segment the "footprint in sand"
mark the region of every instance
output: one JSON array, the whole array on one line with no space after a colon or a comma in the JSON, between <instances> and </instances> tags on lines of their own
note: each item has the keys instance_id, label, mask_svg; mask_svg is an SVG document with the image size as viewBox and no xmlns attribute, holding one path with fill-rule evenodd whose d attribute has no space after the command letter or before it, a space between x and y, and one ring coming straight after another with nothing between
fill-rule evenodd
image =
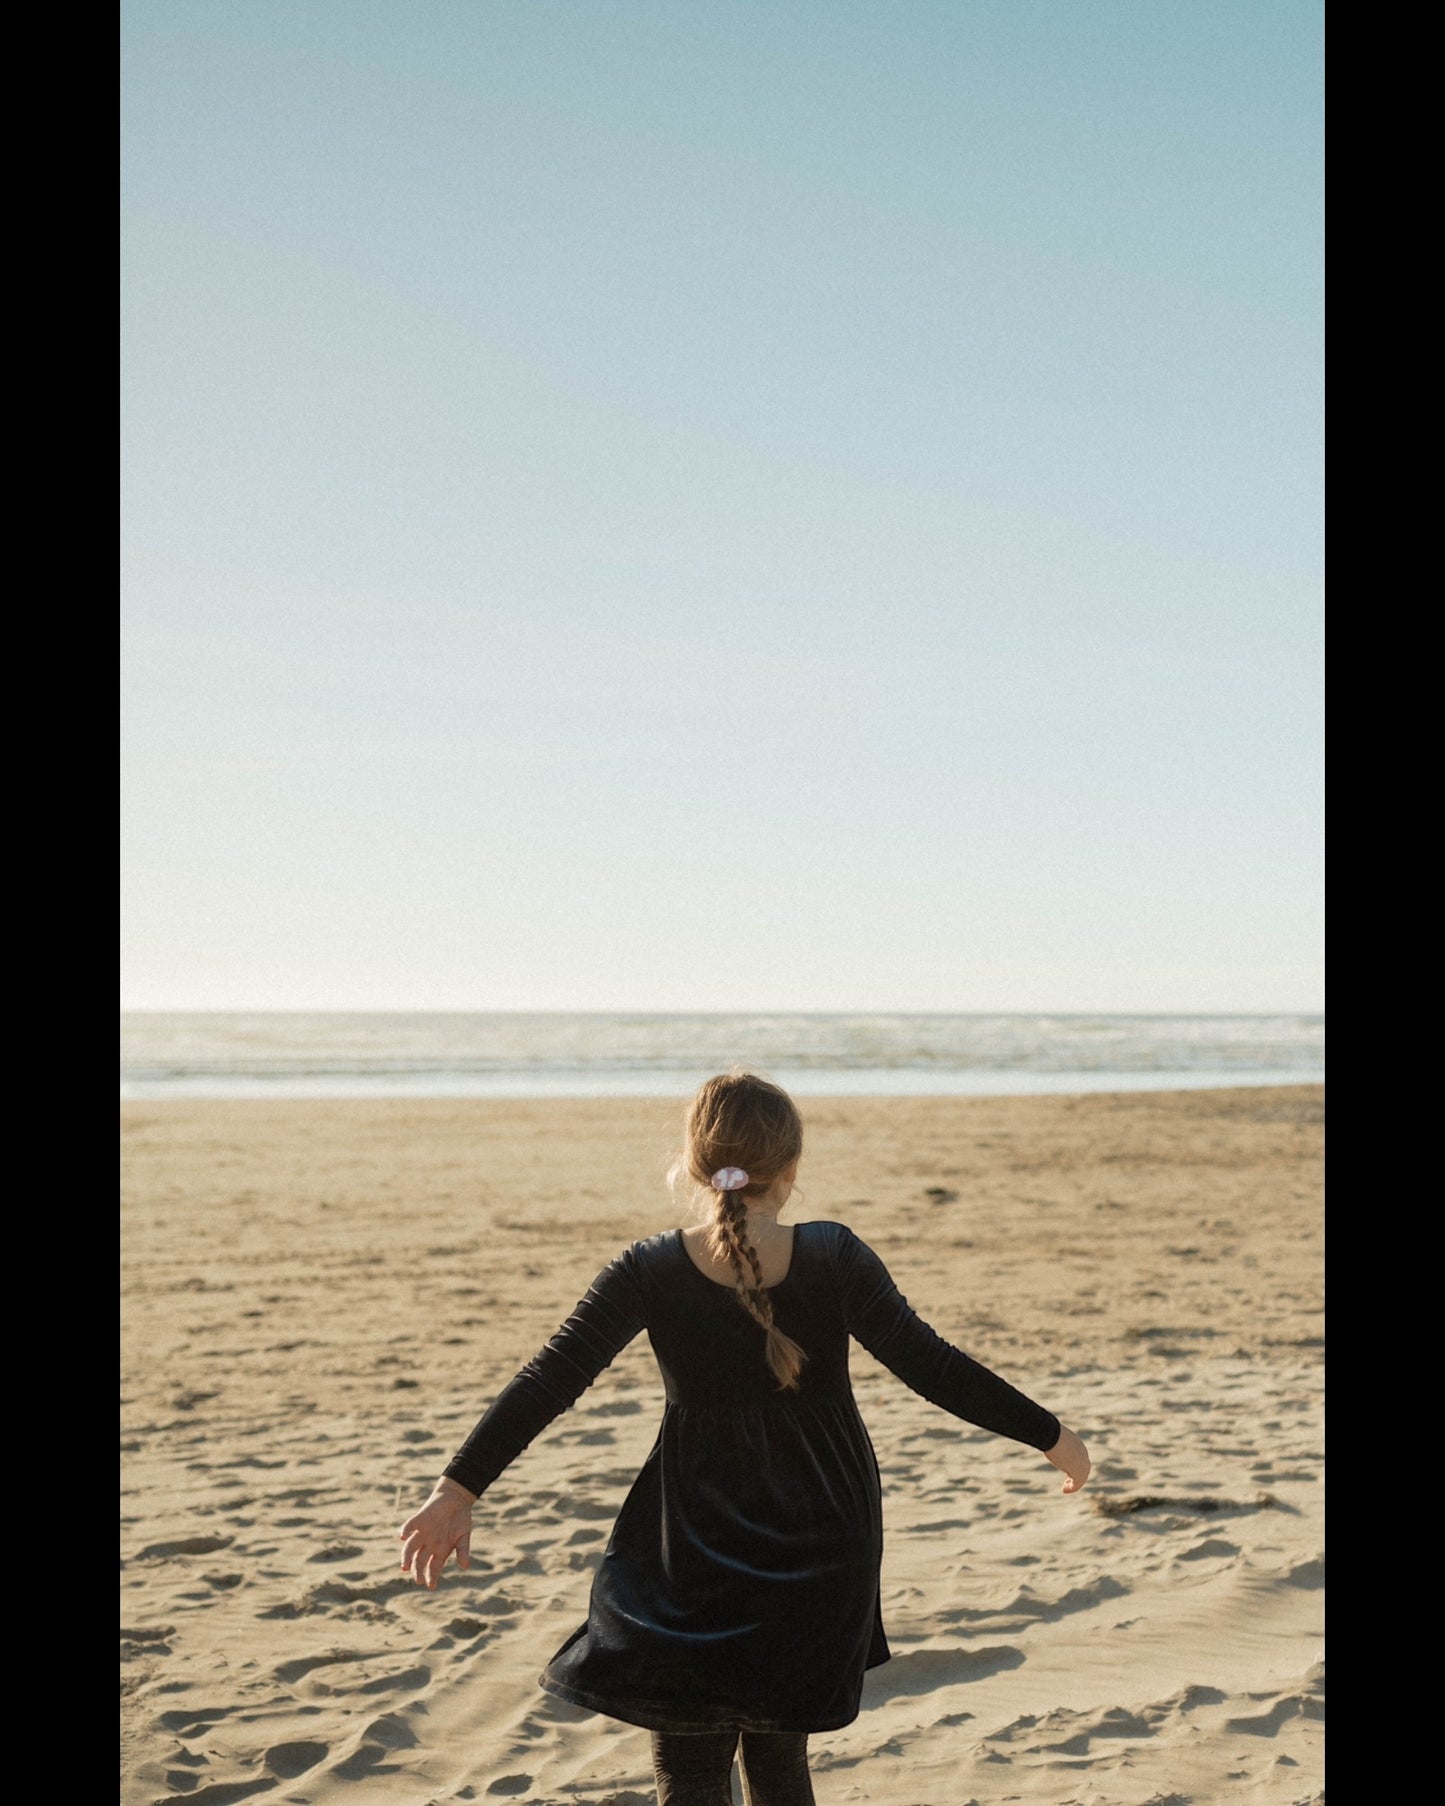
<instances>
[{"instance_id":1,"label":"footprint in sand","mask_svg":"<svg viewBox=\"0 0 1445 1806\"><path fill-rule=\"evenodd\" d=\"M1193 1682L1165 1700L1145 1709L1148 1715L1154 1723L1177 1714L1183 1715L1206 1706L1223 1704L1228 1696L1220 1688Z\"/></svg>"},{"instance_id":2,"label":"footprint in sand","mask_svg":"<svg viewBox=\"0 0 1445 1806\"><path fill-rule=\"evenodd\" d=\"M1236 1716L1225 1720L1224 1728L1228 1732L1240 1732L1252 1735L1271 1737L1276 1735L1284 1724L1296 1718L1324 1719L1324 1706L1320 1699L1309 1693L1286 1695L1276 1699L1264 1713L1252 1716Z\"/></svg>"},{"instance_id":3,"label":"footprint in sand","mask_svg":"<svg viewBox=\"0 0 1445 1806\"><path fill-rule=\"evenodd\" d=\"M218 1723L230 1715L230 1708L192 1708L188 1709L173 1709L161 1713L152 1722L152 1728L184 1738L191 1738L208 1732Z\"/></svg>"},{"instance_id":4,"label":"footprint in sand","mask_svg":"<svg viewBox=\"0 0 1445 1806\"><path fill-rule=\"evenodd\" d=\"M122 1660L141 1653L160 1655L171 1653L168 1640L174 1633L174 1625L148 1627L121 1628L119 1633L120 1643L120 1656Z\"/></svg>"},{"instance_id":5,"label":"footprint in sand","mask_svg":"<svg viewBox=\"0 0 1445 1806\"><path fill-rule=\"evenodd\" d=\"M1043 1753L1082 1756L1091 1754L1091 1740L1108 1738L1139 1739L1154 1736L1154 1727L1148 1721L1121 1708L1108 1708L1092 1721L1083 1723L1072 1734L1061 1740L1036 1746Z\"/></svg>"},{"instance_id":6,"label":"footprint in sand","mask_svg":"<svg viewBox=\"0 0 1445 1806\"><path fill-rule=\"evenodd\" d=\"M308 1695L337 1696L418 1691L428 1685L432 1677L432 1670L422 1663L376 1675L368 1675L362 1665L369 1662L396 1658L387 1652L364 1654L338 1652L281 1664L273 1671L278 1680L304 1691ZM324 1679L319 1670L327 1671Z\"/></svg>"},{"instance_id":7,"label":"footprint in sand","mask_svg":"<svg viewBox=\"0 0 1445 1806\"><path fill-rule=\"evenodd\" d=\"M317 1668L326 1665L358 1662L383 1658L388 1653L384 1650L360 1651L343 1649L330 1651L316 1656L300 1658L282 1663L273 1669L276 1679L291 1685Z\"/></svg>"},{"instance_id":8,"label":"footprint in sand","mask_svg":"<svg viewBox=\"0 0 1445 1806\"><path fill-rule=\"evenodd\" d=\"M139 1561L167 1560L178 1556L215 1553L230 1546L235 1540L232 1536L202 1535L148 1545L139 1551L135 1559Z\"/></svg>"},{"instance_id":9,"label":"footprint in sand","mask_svg":"<svg viewBox=\"0 0 1445 1806\"><path fill-rule=\"evenodd\" d=\"M278 1783L269 1777L251 1781L215 1784L166 1796L155 1802L153 1806L171 1806L171 1801L184 1800L191 1806L232 1806L254 1795L270 1791ZM185 1780L193 1778L186 1774Z\"/></svg>"},{"instance_id":10,"label":"footprint in sand","mask_svg":"<svg viewBox=\"0 0 1445 1806\"><path fill-rule=\"evenodd\" d=\"M1025 1660L1024 1651L1012 1646L994 1646L974 1650L964 1649L924 1650L896 1653L886 1667L870 1671L865 1678L865 1695L872 1706L896 1697L931 1693L941 1687L972 1682L1021 1665Z\"/></svg>"},{"instance_id":11,"label":"footprint in sand","mask_svg":"<svg viewBox=\"0 0 1445 1806\"><path fill-rule=\"evenodd\" d=\"M1196 1561L1216 1558L1237 1557L1241 1552L1239 1546L1218 1538L1209 1538L1190 1549L1182 1551L1175 1557L1176 1562Z\"/></svg>"},{"instance_id":12,"label":"footprint in sand","mask_svg":"<svg viewBox=\"0 0 1445 1806\"><path fill-rule=\"evenodd\" d=\"M172 1798L181 1796L194 1797L198 1779L193 1770L194 1766L205 1764L207 1759L203 1756L194 1757L184 1753L171 1758L179 1766L166 1769L164 1773L165 1784L175 1790Z\"/></svg>"},{"instance_id":13,"label":"footprint in sand","mask_svg":"<svg viewBox=\"0 0 1445 1806\"><path fill-rule=\"evenodd\" d=\"M334 1767L333 1774L345 1780L358 1780L367 1775L396 1772L400 1765L386 1763L387 1756L395 1751L415 1747L417 1736L406 1722L394 1714L386 1714L371 1723L363 1732L356 1748Z\"/></svg>"},{"instance_id":14,"label":"footprint in sand","mask_svg":"<svg viewBox=\"0 0 1445 1806\"><path fill-rule=\"evenodd\" d=\"M403 1579L361 1586L342 1579L318 1583L299 1598L266 1608L256 1614L260 1620L286 1620L321 1614L330 1614L347 1618L374 1621L390 1621L396 1615L388 1609L388 1602L396 1595L410 1591L413 1582Z\"/></svg>"},{"instance_id":15,"label":"footprint in sand","mask_svg":"<svg viewBox=\"0 0 1445 1806\"><path fill-rule=\"evenodd\" d=\"M280 1779L293 1779L314 1767L329 1754L329 1746L324 1743L305 1741L293 1741L275 1745L265 1751L263 1759L266 1767Z\"/></svg>"}]
</instances>

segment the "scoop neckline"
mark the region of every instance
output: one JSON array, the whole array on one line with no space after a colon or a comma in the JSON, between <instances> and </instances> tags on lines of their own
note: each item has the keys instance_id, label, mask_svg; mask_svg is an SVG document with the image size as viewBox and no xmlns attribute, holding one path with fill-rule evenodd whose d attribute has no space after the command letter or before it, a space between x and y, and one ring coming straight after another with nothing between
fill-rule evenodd
<instances>
[{"instance_id":1,"label":"scoop neckline","mask_svg":"<svg viewBox=\"0 0 1445 1806\"><path fill-rule=\"evenodd\" d=\"M734 1281L714 1278L703 1270L694 1260L687 1247L683 1226L678 1226L674 1231L678 1253L686 1264L702 1282L722 1291L735 1291ZM795 1269L798 1255L798 1236L803 1224L793 1224L792 1229L793 1238L787 1270L775 1284L760 1289L770 1293L777 1291L789 1281Z\"/></svg>"}]
</instances>

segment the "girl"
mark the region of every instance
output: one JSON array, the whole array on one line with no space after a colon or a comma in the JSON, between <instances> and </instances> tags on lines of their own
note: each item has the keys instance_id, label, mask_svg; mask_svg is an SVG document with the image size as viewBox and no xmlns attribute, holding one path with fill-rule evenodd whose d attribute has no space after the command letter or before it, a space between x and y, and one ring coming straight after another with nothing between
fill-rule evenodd
<instances>
[{"instance_id":1,"label":"girl","mask_svg":"<svg viewBox=\"0 0 1445 1806\"><path fill-rule=\"evenodd\" d=\"M1050 1413L934 1333L907 1305L878 1256L841 1222L779 1225L802 1155L802 1121L787 1094L761 1077L736 1071L706 1081L689 1107L681 1169L710 1194L710 1222L638 1240L604 1268L568 1320L486 1411L420 1510L401 1527L402 1571L433 1590L450 1554L468 1567L472 1505L505 1468L645 1327L667 1395L657 1440L624 1503L592 1584L587 1621L560 1647L539 1682L562 1699L650 1730L659 1806L728 1806L733 1756L739 1754L749 1806L811 1806L807 1735L844 1726L858 1715L864 1670L890 1659L880 1611L881 1491L876 1457L851 1392L847 1360L850 1334L919 1394L959 1418L1034 1447L1065 1474L1064 1493L1077 1492L1091 1469L1083 1442Z\"/></svg>"}]
</instances>

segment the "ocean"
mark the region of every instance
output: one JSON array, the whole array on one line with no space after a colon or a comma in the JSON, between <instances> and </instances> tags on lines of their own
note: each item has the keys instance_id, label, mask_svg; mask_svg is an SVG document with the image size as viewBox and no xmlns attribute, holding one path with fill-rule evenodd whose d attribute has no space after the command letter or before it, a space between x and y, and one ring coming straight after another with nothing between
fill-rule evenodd
<instances>
[{"instance_id":1,"label":"ocean","mask_svg":"<svg viewBox=\"0 0 1445 1806\"><path fill-rule=\"evenodd\" d=\"M705 1077L737 1063L765 1073L797 1095L999 1095L1314 1083L1324 1080L1323 1015L416 1013L127 1013L121 1016L121 1099L256 1097L485 1097L688 1096Z\"/></svg>"}]
</instances>

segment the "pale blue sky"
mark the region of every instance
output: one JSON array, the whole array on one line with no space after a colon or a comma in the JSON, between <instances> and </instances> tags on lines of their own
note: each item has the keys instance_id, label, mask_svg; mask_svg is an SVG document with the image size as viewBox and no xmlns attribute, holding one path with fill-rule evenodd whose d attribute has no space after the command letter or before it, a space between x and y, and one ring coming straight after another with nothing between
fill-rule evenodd
<instances>
[{"instance_id":1,"label":"pale blue sky","mask_svg":"<svg viewBox=\"0 0 1445 1806\"><path fill-rule=\"evenodd\" d=\"M124 987L130 1008L1315 1010L1321 1007L1321 7L1312 0L571 0L124 0Z\"/></svg>"}]
</instances>

